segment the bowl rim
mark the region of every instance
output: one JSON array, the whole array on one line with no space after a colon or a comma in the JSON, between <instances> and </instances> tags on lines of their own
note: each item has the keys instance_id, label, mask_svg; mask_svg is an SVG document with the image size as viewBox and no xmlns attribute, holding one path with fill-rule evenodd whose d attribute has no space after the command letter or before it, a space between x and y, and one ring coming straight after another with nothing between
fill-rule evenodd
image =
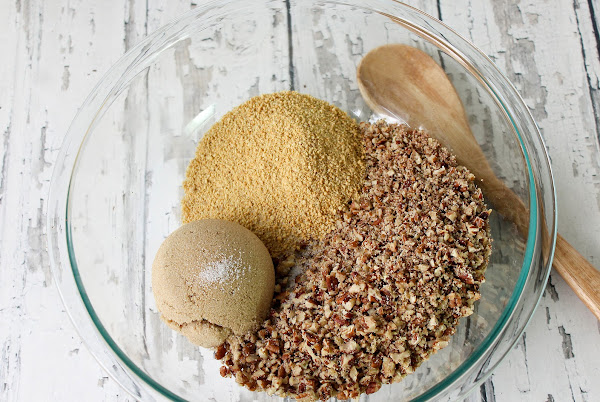
<instances>
[{"instance_id":1,"label":"bowl rim","mask_svg":"<svg viewBox=\"0 0 600 402\"><path fill-rule=\"evenodd\" d=\"M152 378L131 361L112 338L98 317L83 286L74 253L69 214L69 205L72 174L76 166L83 143L94 126L101 112L84 114L84 110L102 110L107 98L125 87L131 77L127 74L145 58L154 48L173 45L187 36L174 38L174 34L196 16L217 4L230 3L231 1L211 0L186 13L152 33L131 49L116 62L96 85L75 116L61 146L52 176L47 206L47 237L52 273L66 311L85 344L102 367L128 392L135 398L154 400L153 394L138 386L136 377L160 395L175 400L185 400ZM435 398L468 373L468 369L484 358L505 330L523 296L523 290L531 272L536 236L541 213L538 207L537 188L527 148L511 114L491 83L473 65L472 61L447 40L408 20L386 12L384 8L378 9L342 1L323 0L322 3L350 6L378 13L394 20L444 51L465 67L486 87L499 103L510 121L521 146L527 168L529 180L529 230L523 262L517 282L506 306L490 332L467 359L442 380L414 400L429 400ZM531 135L541 144L542 162L547 166L551 188L552 214L549 255L542 281L542 289L549 276L553 257L557 232L556 224L557 216L554 179L543 139L524 101L507 78L483 52L444 23L416 8L396 0L375 0L381 4L402 8L419 14L427 21L452 33L460 43L476 53L498 74L519 102L518 106L524 111L533 128ZM542 294L540 290L524 324L513 337L512 341L498 360L460 396L465 396L487 379L520 337L540 301ZM99 342L109 347L101 353L89 344ZM114 366L115 361L123 363L129 371ZM78 129L78 125L87 127L83 132ZM71 269L62 269L67 261ZM90 329L96 337L90 340Z\"/></svg>"}]
</instances>

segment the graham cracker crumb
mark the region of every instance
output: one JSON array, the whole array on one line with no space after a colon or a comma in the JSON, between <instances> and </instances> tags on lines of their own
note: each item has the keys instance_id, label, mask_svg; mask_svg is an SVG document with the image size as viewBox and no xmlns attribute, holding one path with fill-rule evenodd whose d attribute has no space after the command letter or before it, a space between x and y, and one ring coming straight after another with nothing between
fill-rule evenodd
<instances>
[{"instance_id":1,"label":"graham cracker crumb","mask_svg":"<svg viewBox=\"0 0 600 402\"><path fill-rule=\"evenodd\" d=\"M206 218L218 218L238 223L255 233L266 245L273 258L278 259L294 251L301 243L321 238L334 227L334 220L339 209L358 192L363 181L365 169L361 136L357 123L339 108L310 96L291 91L285 91L252 98L229 112L209 130L197 147L196 155L188 167L183 185L185 193L182 203L182 219L184 223Z\"/></svg>"}]
</instances>

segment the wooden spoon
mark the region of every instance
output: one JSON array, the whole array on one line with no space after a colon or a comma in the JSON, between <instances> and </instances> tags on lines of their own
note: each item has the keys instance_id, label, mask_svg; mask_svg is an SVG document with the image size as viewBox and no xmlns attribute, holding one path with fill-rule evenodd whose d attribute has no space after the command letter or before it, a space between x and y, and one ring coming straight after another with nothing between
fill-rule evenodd
<instances>
[{"instance_id":1,"label":"wooden spoon","mask_svg":"<svg viewBox=\"0 0 600 402\"><path fill-rule=\"evenodd\" d=\"M514 223L523 236L527 236L529 217L528 209L520 198L501 180L496 177L471 130L461 101L455 89L442 68L428 55L417 48L400 44L392 44L379 47L369 52L362 60L357 69L357 79L362 96L374 112L404 120L409 126L426 128L430 135L452 151L457 158L458 163L466 167L481 181L480 185L487 199L499 213ZM596 317L600 320L600 273L562 237L558 234L556 245L553 266ZM549 240L548 230L544 230L543 237Z\"/></svg>"}]
</instances>

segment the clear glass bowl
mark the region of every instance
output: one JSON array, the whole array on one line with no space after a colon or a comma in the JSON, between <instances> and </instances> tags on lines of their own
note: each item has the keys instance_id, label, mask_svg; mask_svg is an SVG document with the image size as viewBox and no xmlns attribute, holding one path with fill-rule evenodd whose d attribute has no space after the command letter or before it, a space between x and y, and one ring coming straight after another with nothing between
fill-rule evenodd
<instances>
[{"instance_id":1,"label":"clear glass bowl","mask_svg":"<svg viewBox=\"0 0 600 402\"><path fill-rule=\"evenodd\" d=\"M150 286L151 263L161 241L180 225L180 201L185 170L204 131L224 113L254 95L293 88L331 102L361 121L372 116L358 90L355 72L361 57L373 48L388 43L403 43L418 47L434 57L444 67L462 99L475 136L497 176L529 207L529 232L526 239L497 213L492 214L493 251L481 297L471 318L463 319L449 346L439 352L399 384L385 386L368 400L402 400L455 399L466 395L489 375L517 340L531 316L542 293L550 269L556 231L555 196L550 167L543 142L530 113L518 93L487 57L448 27L413 8L391 0L303 1L205 1L191 12L154 33L130 51L107 73L79 110L64 141L53 175L48 210L49 247L53 273L68 312L87 346L107 372L138 400L170 399L207 400L268 400L267 394L253 394L219 375L220 364L212 358L212 351L195 347L160 321Z\"/></svg>"}]
</instances>

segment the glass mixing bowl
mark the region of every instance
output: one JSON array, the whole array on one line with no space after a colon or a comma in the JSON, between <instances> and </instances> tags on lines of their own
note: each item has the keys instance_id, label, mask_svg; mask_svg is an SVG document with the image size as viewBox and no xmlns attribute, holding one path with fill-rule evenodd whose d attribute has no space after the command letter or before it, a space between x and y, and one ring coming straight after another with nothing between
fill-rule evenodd
<instances>
[{"instance_id":1,"label":"glass mixing bowl","mask_svg":"<svg viewBox=\"0 0 600 402\"><path fill-rule=\"evenodd\" d=\"M170 399L207 400L269 400L266 394L252 394L229 379L221 378L212 351L195 347L160 321L150 284L152 258L163 239L180 225L181 187L186 168L203 133L228 110L257 94L294 89L333 103L358 120L369 119L372 114L360 95L355 77L357 64L369 50L387 43L404 43L423 49L443 66L463 101L474 134L496 174L528 207L528 236L524 239L511 223L495 212L491 218L493 253L473 316L463 319L449 345L398 384L385 386L368 400L403 400L454 399L464 396L487 377L518 339L539 301L550 269L556 231L555 196L550 167L543 142L527 107L514 88L485 55L445 25L415 9L392 0L300 1L204 1L197 8L154 33L124 55L99 83L78 112L65 138L53 175L48 210L49 247L53 273L68 312L87 346L107 372L138 400Z\"/></svg>"}]
</instances>

